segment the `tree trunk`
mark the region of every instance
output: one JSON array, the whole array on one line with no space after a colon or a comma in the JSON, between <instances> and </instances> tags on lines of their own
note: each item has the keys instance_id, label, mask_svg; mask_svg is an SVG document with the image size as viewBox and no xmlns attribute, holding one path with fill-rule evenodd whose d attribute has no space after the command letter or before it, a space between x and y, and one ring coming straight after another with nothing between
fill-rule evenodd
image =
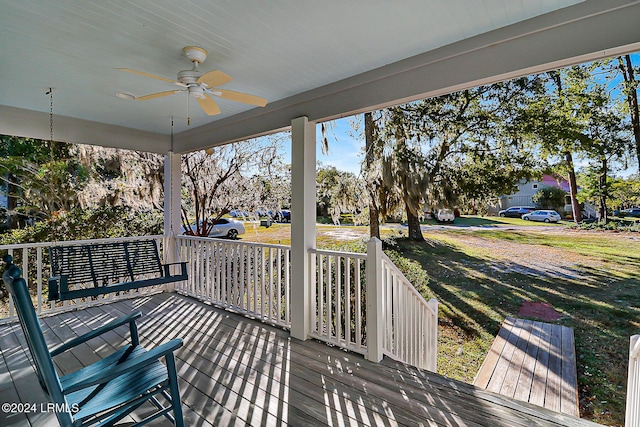
<instances>
[{"instance_id":1,"label":"tree trunk","mask_svg":"<svg viewBox=\"0 0 640 427\"><path fill-rule=\"evenodd\" d=\"M15 211L18 205L17 200L17 193L18 189L16 175L9 173L7 177L7 215L6 224L9 229L14 229L18 227L18 217Z\"/></svg>"},{"instance_id":2,"label":"tree trunk","mask_svg":"<svg viewBox=\"0 0 640 427\"><path fill-rule=\"evenodd\" d=\"M619 67L622 73L625 82L626 90L626 98L630 113L633 133L635 142L636 154L638 162L638 171L640 174L640 112L638 103L638 99L636 87L636 82L632 63L630 55L626 55L619 58Z\"/></svg>"},{"instance_id":3,"label":"tree trunk","mask_svg":"<svg viewBox=\"0 0 640 427\"><path fill-rule=\"evenodd\" d=\"M607 197L606 181L607 177L607 162L606 158L603 158L601 168L598 185L599 189L599 217L600 221L606 224L608 220L606 201Z\"/></svg>"},{"instance_id":4,"label":"tree trunk","mask_svg":"<svg viewBox=\"0 0 640 427\"><path fill-rule=\"evenodd\" d=\"M409 239L423 242L424 238L422 234L420 225L419 218L411 212L408 205L405 202L405 208L407 216L408 228L408 235Z\"/></svg>"},{"instance_id":5,"label":"tree trunk","mask_svg":"<svg viewBox=\"0 0 640 427\"><path fill-rule=\"evenodd\" d=\"M374 147L374 127L372 113L369 112L364 114L365 129L365 146L366 150L365 165L367 171L371 170L375 158ZM369 221L370 237L375 237L380 239L379 218L379 211L377 207L377 201L375 198L377 195L374 187L372 183L368 181L367 186L369 189Z\"/></svg>"},{"instance_id":6,"label":"tree trunk","mask_svg":"<svg viewBox=\"0 0 640 427\"><path fill-rule=\"evenodd\" d=\"M582 214L581 210L580 205L577 199L577 184L575 170L571 152L565 152L565 160L567 165L568 173L568 180L570 188L570 194L572 209L573 216L575 223L580 223L582 220Z\"/></svg>"}]
</instances>

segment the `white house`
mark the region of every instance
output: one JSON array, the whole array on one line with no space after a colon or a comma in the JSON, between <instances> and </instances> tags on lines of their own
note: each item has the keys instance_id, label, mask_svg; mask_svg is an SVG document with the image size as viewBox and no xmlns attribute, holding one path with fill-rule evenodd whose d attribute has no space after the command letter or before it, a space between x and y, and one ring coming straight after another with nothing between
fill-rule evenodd
<instances>
[{"instance_id":1,"label":"white house","mask_svg":"<svg viewBox=\"0 0 640 427\"><path fill-rule=\"evenodd\" d=\"M516 192L510 195L505 195L499 196L499 209L506 209L513 206L536 206L532 199L533 195L539 190L543 188L556 187L566 192L564 206L562 209L565 213L572 213L572 208L570 194L570 186L568 181L563 178L548 174L544 174L540 180L531 180L529 181L523 180L518 184ZM594 207L586 201L583 205L583 217L591 218L595 218L597 213Z\"/></svg>"},{"instance_id":2,"label":"white house","mask_svg":"<svg viewBox=\"0 0 640 427\"><path fill-rule=\"evenodd\" d=\"M569 183L565 179L548 174L544 174L540 180L529 180L531 181L522 180L517 186L517 191L510 195L505 195L499 196L499 205L500 209L506 209L513 206L536 206L531 197L541 189L553 187L561 189L566 192L564 211L571 212L570 188Z\"/></svg>"}]
</instances>

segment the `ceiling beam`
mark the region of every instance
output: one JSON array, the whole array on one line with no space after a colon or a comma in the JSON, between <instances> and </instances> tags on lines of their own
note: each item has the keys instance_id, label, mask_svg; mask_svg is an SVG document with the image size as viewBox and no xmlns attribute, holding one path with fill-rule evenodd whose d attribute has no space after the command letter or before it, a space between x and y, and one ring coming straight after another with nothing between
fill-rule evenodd
<instances>
[{"instance_id":1,"label":"ceiling beam","mask_svg":"<svg viewBox=\"0 0 640 427\"><path fill-rule=\"evenodd\" d=\"M171 136L109 124L63 116L54 115L53 126L54 140L64 142L96 145L107 147L136 150L164 154L171 150ZM0 134L47 140L50 140L50 117L48 113L0 105Z\"/></svg>"},{"instance_id":2,"label":"ceiling beam","mask_svg":"<svg viewBox=\"0 0 640 427\"><path fill-rule=\"evenodd\" d=\"M272 103L263 108L258 108L182 132L175 136L175 152L186 152L263 135L287 128L294 117L307 116L310 121L324 121L414 100L440 95L480 85L634 51L640 49L640 35L637 18L640 14L640 1L620 0L586 0L581 3L455 43Z\"/></svg>"}]
</instances>

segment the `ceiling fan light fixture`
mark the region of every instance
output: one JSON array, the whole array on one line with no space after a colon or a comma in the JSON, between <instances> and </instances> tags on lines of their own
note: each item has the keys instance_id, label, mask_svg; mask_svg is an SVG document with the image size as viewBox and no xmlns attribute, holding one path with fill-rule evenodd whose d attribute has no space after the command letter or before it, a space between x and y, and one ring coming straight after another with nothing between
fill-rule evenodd
<instances>
[{"instance_id":1,"label":"ceiling fan light fixture","mask_svg":"<svg viewBox=\"0 0 640 427\"><path fill-rule=\"evenodd\" d=\"M183 52L188 59L192 62L203 63L206 59L209 53L204 49L199 47L193 46L188 46L183 48Z\"/></svg>"},{"instance_id":2,"label":"ceiling fan light fixture","mask_svg":"<svg viewBox=\"0 0 640 427\"><path fill-rule=\"evenodd\" d=\"M189 89L189 94L195 97L195 98L199 98L201 99L205 98L204 90L202 87L198 86L191 86Z\"/></svg>"}]
</instances>

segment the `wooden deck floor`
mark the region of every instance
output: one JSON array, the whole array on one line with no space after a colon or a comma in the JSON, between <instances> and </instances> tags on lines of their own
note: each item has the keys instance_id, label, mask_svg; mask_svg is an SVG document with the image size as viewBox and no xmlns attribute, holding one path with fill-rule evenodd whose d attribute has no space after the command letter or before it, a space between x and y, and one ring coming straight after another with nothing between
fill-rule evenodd
<instances>
[{"instance_id":1,"label":"wooden deck floor","mask_svg":"<svg viewBox=\"0 0 640 427\"><path fill-rule=\"evenodd\" d=\"M264 425L321 426L488 426L492 427L547 426L595 426L595 424L486 391L474 386L385 359L381 364L370 363L360 356L316 342L292 339L287 331L217 309L189 298L175 294L156 295L62 314L41 319L49 345L66 340L134 310L144 312L139 328L143 346L151 347L175 337L183 337L185 344L177 355L186 426ZM0 326L0 401L38 403L47 401L26 356L24 340L18 324ZM57 357L58 368L65 373L92 362L124 342L127 332L125 328L79 347L72 353ZM37 412L26 414L8 414L0 411L0 426L56 426L53 414ZM144 415L142 408L125 425ZM156 425L167 425L166 420L160 420Z\"/></svg>"},{"instance_id":2,"label":"wooden deck floor","mask_svg":"<svg viewBox=\"0 0 640 427\"><path fill-rule=\"evenodd\" d=\"M482 388L553 410L576 416L579 414L575 349L573 329L560 325L521 319L507 318L501 328L473 383Z\"/></svg>"}]
</instances>

